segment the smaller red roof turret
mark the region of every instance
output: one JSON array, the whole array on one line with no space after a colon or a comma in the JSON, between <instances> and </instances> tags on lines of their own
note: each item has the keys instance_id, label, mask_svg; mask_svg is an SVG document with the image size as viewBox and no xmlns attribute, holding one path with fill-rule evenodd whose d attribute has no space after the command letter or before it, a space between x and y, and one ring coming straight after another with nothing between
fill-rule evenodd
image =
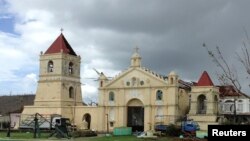
<instances>
[{"instance_id":1,"label":"smaller red roof turret","mask_svg":"<svg viewBox=\"0 0 250 141\"><path fill-rule=\"evenodd\" d=\"M45 53L46 54L60 53L61 52L72 55L77 56L76 54L68 42L65 38L63 34L61 33L58 37L47 50Z\"/></svg>"},{"instance_id":2,"label":"smaller red roof turret","mask_svg":"<svg viewBox=\"0 0 250 141\"><path fill-rule=\"evenodd\" d=\"M214 86L214 85L210 77L206 71L204 71L201 76L197 84L195 85L198 86Z\"/></svg>"}]
</instances>

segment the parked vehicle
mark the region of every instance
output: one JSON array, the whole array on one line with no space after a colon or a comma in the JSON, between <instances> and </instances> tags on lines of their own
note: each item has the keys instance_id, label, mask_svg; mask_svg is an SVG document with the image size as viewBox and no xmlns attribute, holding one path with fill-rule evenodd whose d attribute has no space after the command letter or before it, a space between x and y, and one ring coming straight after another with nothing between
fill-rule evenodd
<instances>
[{"instance_id":1,"label":"parked vehicle","mask_svg":"<svg viewBox=\"0 0 250 141\"><path fill-rule=\"evenodd\" d=\"M197 122L190 120L192 121L183 121L182 124L182 131L187 132L194 132L198 130L200 130L200 128Z\"/></svg>"},{"instance_id":2,"label":"parked vehicle","mask_svg":"<svg viewBox=\"0 0 250 141\"><path fill-rule=\"evenodd\" d=\"M155 126L155 131L160 131L160 132L165 134L165 133L169 135L175 136L180 134L184 134L184 136L194 136L195 138L196 132L196 131L200 130L200 128L198 124L197 123L197 122L190 120L185 120L187 121L182 121L181 125L177 125L171 124L167 125L161 124Z\"/></svg>"},{"instance_id":3,"label":"parked vehicle","mask_svg":"<svg viewBox=\"0 0 250 141\"><path fill-rule=\"evenodd\" d=\"M192 120L186 120L188 121L183 121L181 126L181 130L184 136L184 137L195 138L196 136L196 131L200 130L200 128L197 122L196 122Z\"/></svg>"},{"instance_id":4,"label":"parked vehicle","mask_svg":"<svg viewBox=\"0 0 250 141\"><path fill-rule=\"evenodd\" d=\"M58 138L70 138L71 134L70 136L70 132L72 132L72 128L71 130L72 127L70 123L70 120L67 118L58 118L60 119L55 119L55 125L53 126L55 130L51 133L50 137L55 135Z\"/></svg>"}]
</instances>

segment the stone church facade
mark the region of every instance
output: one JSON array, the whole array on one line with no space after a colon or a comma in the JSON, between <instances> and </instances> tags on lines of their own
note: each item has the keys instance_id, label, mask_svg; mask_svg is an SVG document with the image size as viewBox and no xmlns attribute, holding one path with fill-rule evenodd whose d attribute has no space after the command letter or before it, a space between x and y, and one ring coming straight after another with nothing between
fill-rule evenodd
<instances>
[{"instance_id":1,"label":"stone church facade","mask_svg":"<svg viewBox=\"0 0 250 141\"><path fill-rule=\"evenodd\" d=\"M40 69L38 85L34 105L30 106L25 106L22 115L29 115L37 113L44 115L50 115L57 114L71 119L72 123L80 129L86 120L89 129L93 129L99 131L111 131L116 127L128 126L132 127L133 131L144 131L153 129L156 124L164 124L175 123L183 119L183 117L188 116L202 123L205 116L209 118L206 124L216 124L214 117L217 112L215 101L218 94L217 89L211 83L208 75L204 78L201 77L202 85L195 85L181 80L177 74L173 71L166 75L161 75L141 66L142 57L138 54L138 49L133 53L130 59L131 63L129 67L111 80L107 78L103 72L99 73L98 106L83 106L81 89L80 74L81 57L75 53L62 33L45 52L40 54ZM205 101L207 110L199 113L199 106L205 106ZM208 126L205 125L201 127L206 130ZM207 83L208 78L210 81Z\"/></svg>"}]
</instances>

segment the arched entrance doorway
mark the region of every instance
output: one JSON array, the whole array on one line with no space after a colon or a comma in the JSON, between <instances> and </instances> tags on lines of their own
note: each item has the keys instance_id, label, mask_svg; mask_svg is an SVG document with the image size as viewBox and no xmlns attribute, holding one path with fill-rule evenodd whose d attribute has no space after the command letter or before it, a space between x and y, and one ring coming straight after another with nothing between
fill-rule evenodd
<instances>
[{"instance_id":1,"label":"arched entrance doorway","mask_svg":"<svg viewBox=\"0 0 250 141\"><path fill-rule=\"evenodd\" d=\"M207 109L206 104L206 96L204 95L199 95L197 99L197 114L206 114L206 107Z\"/></svg>"},{"instance_id":2,"label":"arched entrance doorway","mask_svg":"<svg viewBox=\"0 0 250 141\"><path fill-rule=\"evenodd\" d=\"M127 105L127 125L128 127L132 127L132 132L139 131L144 131L144 108L143 104L140 100L136 99L133 99L129 101Z\"/></svg>"},{"instance_id":3,"label":"arched entrance doorway","mask_svg":"<svg viewBox=\"0 0 250 141\"><path fill-rule=\"evenodd\" d=\"M82 120L86 122L87 123L86 127L87 125L87 129L90 129L91 119L91 115L87 113L86 115L85 113Z\"/></svg>"}]
</instances>

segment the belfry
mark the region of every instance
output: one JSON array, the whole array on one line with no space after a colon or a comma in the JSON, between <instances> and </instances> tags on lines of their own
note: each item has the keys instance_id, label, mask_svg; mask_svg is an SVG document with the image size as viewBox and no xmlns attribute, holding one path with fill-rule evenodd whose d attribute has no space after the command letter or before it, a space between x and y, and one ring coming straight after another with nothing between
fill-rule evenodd
<instances>
[{"instance_id":1,"label":"belfry","mask_svg":"<svg viewBox=\"0 0 250 141\"><path fill-rule=\"evenodd\" d=\"M72 110L74 106L82 105L81 85L80 78L80 69L81 57L77 55L68 42L65 38L63 34L61 33L48 49L47 49L45 53L41 52L40 57L40 68L38 85L36 93L35 101L34 102L34 106L26 106L22 114L33 114L36 112L43 114L56 114L72 118L74 110Z\"/></svg>"}]
</instances>

